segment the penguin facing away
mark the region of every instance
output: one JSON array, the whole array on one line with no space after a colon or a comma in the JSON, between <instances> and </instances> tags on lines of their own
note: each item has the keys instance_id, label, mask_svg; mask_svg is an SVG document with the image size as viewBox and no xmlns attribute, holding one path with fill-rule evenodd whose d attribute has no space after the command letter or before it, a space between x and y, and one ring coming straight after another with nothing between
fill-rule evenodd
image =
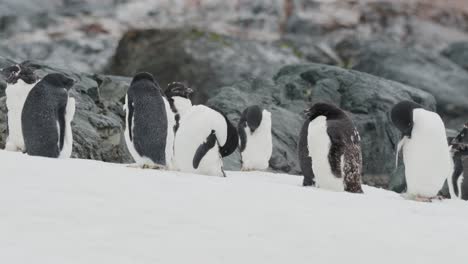
<instances>
[{"instance_id":1,"label":"penguin facing away","mask_svg":"<svg viewBox=\"0 0 468 264\"><path fill-rule=\"evenodd\" d=\"M242 168L243 171L256 170L264 170L268 168L270 159L272 154L271 112L264 109L262 110L257 104L246 108L242 114L237 127L240 141L239 148L241 156Z\"/></svg>"},{"instance_id":2,"label":"penguin facing away","mask_svg":"<svg viewBox=\"0 0 468 264\"><path fill-rule=\"evenodd\" d=\"M58 73L53 73L47 75L32 88L25 101L21 117L22 128L24 139L26 153L30 155L57 158L69 158L72 152L73 138L71 124L75 111L75 102L74 98L69 97L68 91L74 84L74 80Z\"/></svg>"},{"instance_id":3,"label":"penguin facing away","mask_svg":"<svg viewBox=\"0 0 468 264\"><path fill-rule=\"evenodd\" d=\"M426 110L419 104L409 101L402 101L394 106L391 111L391 119L396 128L402 133L402 138L398 144L396 159L397 161L400 149L402 149L403 159L405 166L405 175L407 186L407 195L420 200L436 197L442 187L444 182L452 172L452 163L446 137L445 127L439 115L436 113Z\"/></svg>"},{"instance_id":4,"label":"penguin facing away","mask_svg":"<svg viewBox=\"0 0 468 264\"><path fill-rule=\"evenodd\" d=\"M238 146L238 137L236 129L221 111L202 105L195 105L186 113L181 118L180 126L177 132L174 147L174 163L177 169L184 172L189 172L212 176L226 176L223 167L223 162L222 158L232 154Z\"/></svg>"},{"instance_id":5,"label":"penguin facing away","mask_svg":"<svg viewBox=\"0 0 468 264\"><path fill-rule=\"evenodd\" d=\"M172 144L174 135L173 131L174 121L174 117L167 99L163 97L163 93L153 76L149 73L143 72L135 75L127 92L124 106L126 113L126 127L124 135L127 146L129 151L136 163L140 166L156 168L164 168L171 163L173 150Z\"/></svg>"},{"instance_id":6,"label":"penguin facing away","mask_svg":"<svg viewBox=\"0 0 468 264\"><path fill-rule=\"evenodd\" d=\"M303 157L300 160L302 169L311 166L311 170L304 178L304 185L315 184L316 187L337 191L344 191L356 193L362 193L361 181L362 169L362 157L360 143L360 136L351 119L347 116L343 110L331 104L325 103L317 103L309 109L305 111L307 118L301 136L300 143L306 144L310 160Z\"/></svg>"},{"instance_id":7,"label":"penguin facing away","mask_svg":"<svg viewBox=\"0 0 468 264\"><path fill-rule=\"evenodd\" d=\"M464 177L468 172L463 163L465 159L468 161L468 123L466 123L460 133L451 141L450 146L450 151L452 155L453 167L454 165L453 172L448 180L450 196L450 198L459 198L464 200L468 200L468 181L465 181Z\"/></svg>"},{"instance_id":8,"label":"penguin facing away","mask_svg":"<svg viewBox=\"0 0 468 264\"><path fill-rule=\"evenodd\" d=\"M9 151L20 151L24 153L25 149L21 121L21 115L26 98L31 90L39 80L38 76L34 72L35 68L25 63L15 65L2 69L1 73L5 78L7 83L7 87L5 91L6 96L6 100L8 124L8 136L6 142L5 149Z\"/></svg>"}]
</instances>

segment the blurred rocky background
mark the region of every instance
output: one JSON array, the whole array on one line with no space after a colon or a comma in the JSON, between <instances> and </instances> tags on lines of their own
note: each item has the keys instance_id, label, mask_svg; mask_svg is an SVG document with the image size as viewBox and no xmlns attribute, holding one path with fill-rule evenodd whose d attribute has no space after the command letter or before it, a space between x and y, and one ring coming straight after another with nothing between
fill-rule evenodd
<instances>
[{"instance_id":1,"label":"blurred rocky background","mask_svg":"<svg viewBox=\"0 0 468 264\"><path fill-rule=\"evenodd\" d=\"M77 112L73 126L75 137L73 156L115 162L132 162L122 141L123 120L122 101L131 76L138 71L148 71L154 74L163 87L171 81L182 81L197 90L192 101L219 107L236 123L243 109L252 104L261 104L273 113L274 153L270 163L272 170L300 175L297 159L298 134L304 120L300 113L308 106L317 101L333 102L347 111L353 118L363 138L364 177L365 183L399 190L403 184L402 168L394 169L394 154L399 135L389 122L388 111L397 102L404 99L412 100L438 112L445 121L449 136L455 134L468 119L468 1L458 0L231 0L7 0L0 2L0 67L30 59L41 67L40 75L56 71L69 74L79 81L71 95L77 98ZM4 144L6 133L4 97L0 101L0 148ZM236 154L226 159L228 169L238 169L240 157ZM0 96L4 95L5 83L0 79Z\"/></svg>"}]
</instances>

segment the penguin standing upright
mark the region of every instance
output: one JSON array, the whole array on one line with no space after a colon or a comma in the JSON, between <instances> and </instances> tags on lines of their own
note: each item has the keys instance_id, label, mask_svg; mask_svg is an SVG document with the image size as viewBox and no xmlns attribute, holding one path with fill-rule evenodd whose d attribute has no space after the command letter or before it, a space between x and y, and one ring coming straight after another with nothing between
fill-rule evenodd
<instances>
[{"instance_id":1,"label":"penguin standing upright","mask_svg":"<svg viewBox=\"0 0 468 264\"><path fill-rule=\"evenodd\" d=\"M5 92L6 96L6 100L8 124L8 135L5 146L5 149L9 151L20 151L24 153L25 149L21 121L21 115L25 101L29 93L39 80L38 76L34 72L35 69L26 63L15 65L2 69L1 73L5 77L7 84Z\"/></svg>"},{"instance_id":2,"label":"penguin standing upright","mask_svg":"<svg viewBox=\"0 0 468 264\"><path fill-rule=\"evenodd\" d=\"M182 116L180 122L180 126L176 134L174 146L174 164L177 169L184 172L190 172L213 176L226 176L223 169L223 162L222 158L232 154L238 146L238 137L236 129L222 112L203 105L197 105L191 107L189 111Z\"/></svg>"},{"instance_id":3,"label":"penguin standing upright","mask_svg":"<svg viewBox=\"0 0 468 264\"><path fill-rule=\"evenodd\" d=\"M163 92L153 77L150 73L143 72L135 75L127 92L125 100L126 119L125 140L130 153L139 166L147 166L153 168L165 168L171 164L173 153L173 146L172 144L174 136L173 128L174 124L174 116L170 108L168 100L163 96Z\"/></svg>"},{"instance_id":4,"label":"penguin standing upright","mask_svg":"<svg viewBox=\"0 0 468 264\"><path fill-rule=\"evenodd\" d=\"M74 80L58 73L53 73L47 75L32 88L25 101L21 117L21 121L26 153L29 155L58 158L69 158L72 152L73 138L71 124L75 111L75 102L74 98L69 97L68 91L74 84Z\"/></svg>"},{"instance_id":5,"label":"penguin standing upright","mask_svg":"<svg viewBox=\"0 0 468 264\"><path fill-rule=\"evenodd\" d=\"M438 114L424 109L421 105L410 101L402 101L394 106L391 111L391 119L396 128L400 130L402 138L398 144L396 160L398 160L398 154L401 148L405 167L405 175L407 186L407 194L418 200L424 200L436 197L442 187L444 182L452 172L453 168L444 125Z\"/></svg>"},{"instance_id":6,"label":"penguin standing upright","mask_svg":"<svg viewBox=\"0 0 468 264\"><path fill-rule=\"evenodd\" d=\"M242 114L238 126L238 131L240 142L239 150L241 155L242 167L241 169L245 171L254 170L264 170L268 168L272 152L271 118L271 113L264 109L262 110L257 104L246 108Z\"/></svg>"},{"instance_id":7,"label":"penguin standing upright","mask_svg":"<svg viewBox=\"0 0 468 264\"><path fill-rule=\"evenodd\" d=\"M301 169L311 165L311 169L304 178L304 185L308 185L315 184L316 187L328 189L336 191L344 191L358 193L362 193L361 181L362 167L362 157L360 145L360 136L351 119L339 108L333 105L325 103L317 103L305 112L307 117L300 139L301 144L306 144L308 154L311 159L305 159L300 155ZM300 154L304 152L300 150Z\"/></svg>"},{"instance_id":8,"label":"penguin standing upright","mask_svg":"<svg viewBox=\"0 0 468 264\"><path fill-rule=\"evenodd\" d=\"M450 151L452 155L453 169L451 176L448 180L449 190L450 194L450 198L459 198L464 200L468 200L468 181L465 181L464 176L468 175L466 169L464 169L463 163L465 159L468 159L468 123L466 123L460 133L451 141L450 146Z\"/></svg>"}]
</instances>

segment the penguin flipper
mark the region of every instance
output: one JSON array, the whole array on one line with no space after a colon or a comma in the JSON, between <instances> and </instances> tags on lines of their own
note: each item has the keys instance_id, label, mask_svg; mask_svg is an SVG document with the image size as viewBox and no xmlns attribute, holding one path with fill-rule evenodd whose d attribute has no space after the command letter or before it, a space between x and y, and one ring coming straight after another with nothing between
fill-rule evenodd
<instances>
[{"instance_id":1,"label":"penguin flipper","mask_svg":"<svg viewBox=\"0 0 468 264\"><path fill-rule=\"evenodd\" d=\"M241 121L238 126L238 130L239 138L240 142L239 147L240 152L242 152L245 150L247 141L247 136L245 130L246 126L246 122L245 121Z\"/></svg>"},{"instance_id":2,"label":"penguin flipper","mask_svg":"<svg viewBox=\"0 0 468 264\"><path fill-rule=\"evenodd\" d=\"M66 105L62 106L60 106L58 110L58 116L59 134L59 151L63 149L65 136L66 122L65 118L66 112Z\"/></svg>"},{"instance_id":3,"label":"penguin flipper","mask_svg":"<svg viewBox=\"0 0 468 264\"><path fill-rule=\"evenodd\" d=\"M214 130L212 130L210 134L207 138L205 142L200 145L196 151L193 160L193 168L197 169L202 159L210 149L214 147L217 141L216 135Z\"/></svg>"}]
</instances>

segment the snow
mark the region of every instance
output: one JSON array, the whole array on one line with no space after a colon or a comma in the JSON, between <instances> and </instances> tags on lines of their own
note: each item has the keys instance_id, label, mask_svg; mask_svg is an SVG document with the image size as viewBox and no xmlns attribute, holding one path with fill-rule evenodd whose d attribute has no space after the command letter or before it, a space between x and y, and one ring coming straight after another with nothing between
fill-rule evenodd
<instances>
[{"instance_id":1,"label":"snow","mask_svg":"<svg viewBox=\"0 0 468 264\"><path fill-rule=\"evenodd\" d=\"M228 172L227 178L130 168L125 165L73 159L65 160L30 157L20 153L0 151L0 259L2 263L253 263L443 263L451 262L465 263L468 256L466 245L468 234L468 207L466 202L459 200L427 203L405 200L398 194L364 185L365 194L334 192L300 186L302 178L295 176L262 172Z\"/></svg>"}]
</instances>

